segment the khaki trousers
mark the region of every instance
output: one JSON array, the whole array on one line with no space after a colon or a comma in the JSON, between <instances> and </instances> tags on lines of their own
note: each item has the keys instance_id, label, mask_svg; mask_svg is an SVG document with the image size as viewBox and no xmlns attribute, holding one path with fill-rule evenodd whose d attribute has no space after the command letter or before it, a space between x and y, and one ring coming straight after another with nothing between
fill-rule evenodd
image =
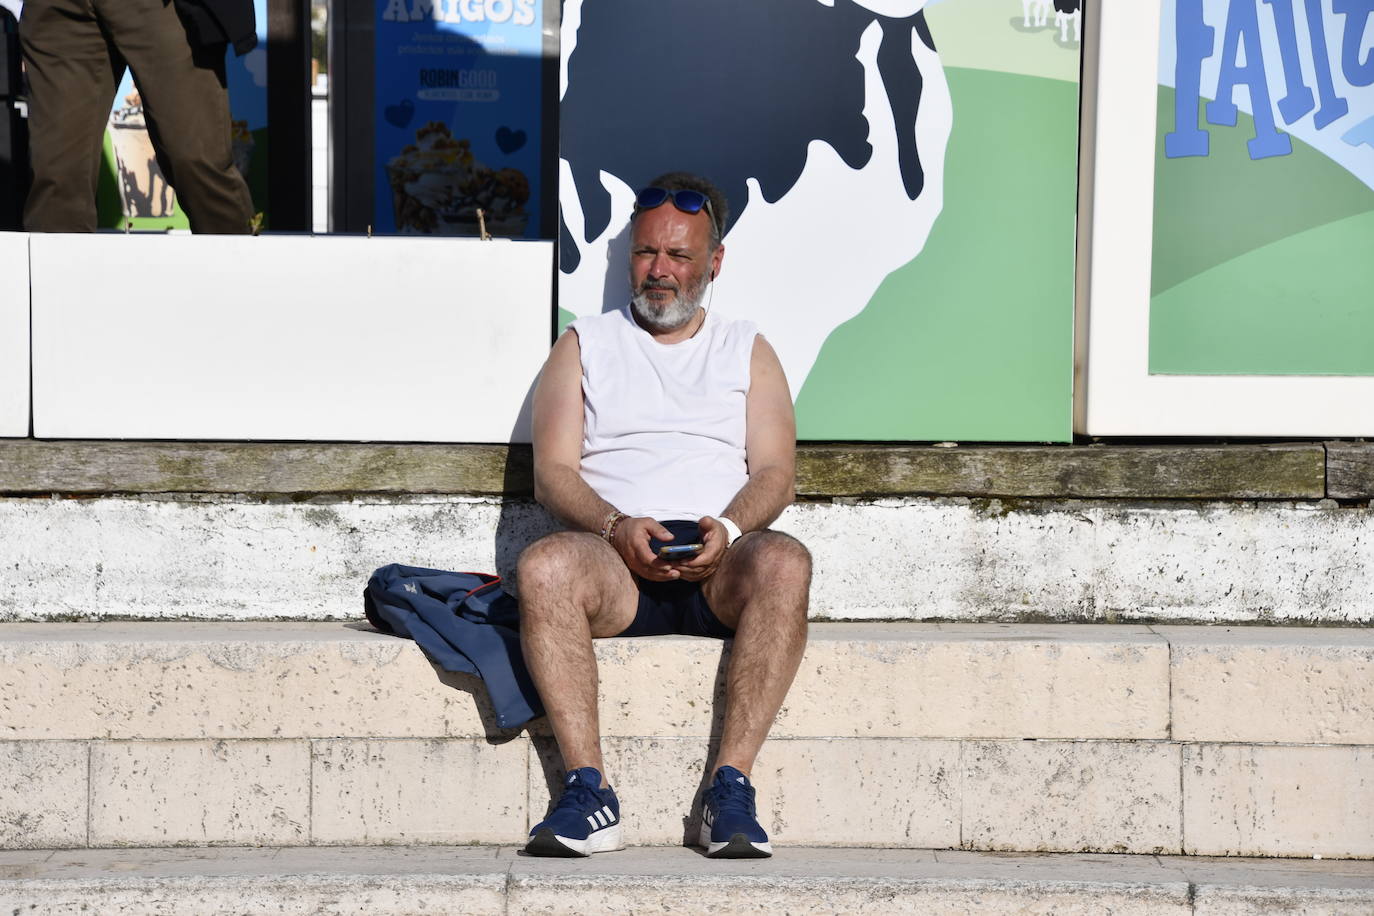
<instances>
[{"instance_id":1,"label":"khaki trousers","mask_svg":"<svg viewBox=\"0 0 1374 916\"><path fill-rule=\"evenodd\" d=\"M254 207L247 186L233 164L231 128L225 80L223 45L193 49L171 0L25 0L21 15L20 38L29 84L29 125L33 181L23 220L29 231L87 232L96 230L96 191L105 126L126 66L132 69L159 164L196 233L244 234L250 232Z\"/></svg>"}]
</instances>

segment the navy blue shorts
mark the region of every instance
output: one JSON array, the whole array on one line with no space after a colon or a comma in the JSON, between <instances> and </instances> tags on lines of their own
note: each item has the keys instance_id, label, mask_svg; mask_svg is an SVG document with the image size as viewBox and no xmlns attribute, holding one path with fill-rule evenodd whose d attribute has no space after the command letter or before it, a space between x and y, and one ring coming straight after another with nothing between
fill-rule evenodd
<instances>
[{"instance_id":1,"label":"navy blue shorts","mask_svg":"<svg viewBox=\"0 0 1374 916\"><path fill-rule=\"evenodd\" d=\"M675 634L727 639L734 637L734 631L723 624L711 610L702 592L702 583L679 580L660 582L636 578L639 594L637 613L629 627L618 635L628 637ZM700 537L697 524L690 521L660 522L675 535L674 543L694 543Z\"/></svg>"}]
</instances>

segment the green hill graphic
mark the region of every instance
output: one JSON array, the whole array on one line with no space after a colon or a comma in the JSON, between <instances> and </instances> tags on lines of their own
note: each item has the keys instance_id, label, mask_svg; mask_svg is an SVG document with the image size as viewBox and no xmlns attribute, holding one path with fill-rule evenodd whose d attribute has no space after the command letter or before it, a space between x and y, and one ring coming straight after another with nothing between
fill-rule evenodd
<instances>
[{"instance_id":1,"label":"green hill graphic","mask_svg":"<svg viewBox=\"0 0 1374 916\"><path fill-rule=\"evenodd\" d=\"M1152 298L1150 313L1150 372L1161 374L1221 374L1374 375L1374 217L1374 212L1366 212L1292 235L1206 270Z\"/></svg>"},{"instance_id":2,"label":"green hill graphic","mask_svg":"<svg viewBox=\"0 0 1374 916\"><path fill-rule=\"evenodd\" d=\"M1173 127L1175 90L1160 86L1158 98L1159 127L1156 156L1155 211L1151 293L1156 295L1214 266L1288 236L1374 208L1374 191L1319 151L1292 136L1292 155L1250 161L1245 143L1254 136L1253 118L1240 111L1235 128L1205 125L1210 132L1210 156L1166 159L1162 136Z\"/></svg>"},{"instance_id":3,"label":"green hill graphic","mask_svg":"<svg viewBox=\"0 0 1374 916\"><path fill-rule=\"evenodd\" d=\"M1078 86L1067 81L946 67L955 116L945 162L944 207L920 256L888 276L864 311L831 333L797 399L798 436L805 439L976 440L1066 441L1071 435L1072 342Z\"/></svg>"}]
</instances>

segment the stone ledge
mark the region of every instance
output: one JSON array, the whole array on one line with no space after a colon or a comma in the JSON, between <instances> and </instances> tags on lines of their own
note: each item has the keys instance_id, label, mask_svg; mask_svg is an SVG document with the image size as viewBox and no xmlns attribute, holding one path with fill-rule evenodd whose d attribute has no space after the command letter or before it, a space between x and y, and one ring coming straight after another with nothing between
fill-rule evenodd
<instances>
[{"instance_id":1,"label":"stone ledge","mask_svg":"<svg viewBox=\"0 0 1374 916\"><path fill-rule=\"evenodd\" d=\"M939 446L802 444L799 448L797 490L801 498L922 495L927 496L1135 499L1318 499L1326 496L1326 451L1320 443L1236 444L1215 445ZM532 488L529 446L403 444L147 442L0 440L0 495L142 493L230 493L274 495L347 494L457 494L529 497ZM1345 492L1357 492L1359 485L1347 483Z\"/></svg>"},{"instance_id":2,"label":"stone ledge","mask_svg":"<svg viewBox=\"0 0 1374 916\"><path fill-rule=\"evenodd\" d=\"M1072 741L1007 739L775 738L766 742L753 769L760 815L775 841L789 846L958 847L977 850L1374 858L1374 747L1187 744L1163 741ZM564 776L552 739L531 735L496 742L483 738L0 742L0 773L48 764L54 776L0 795L0 846L8 848L261 845L365 846L519 842L549 809ZM715 746L705 736L604 739L605 766L622 804L627 843L676 846L697 835L700 792Z\"/></svg>"},{"instance_id":3,"label":"stone ledge","mask_svg":"<svg viewBox=\"0 0 1374 916\"><path fill-rule=\"evenodd\" d=\"M1297 912L1359 916L1374 914L1374 863L1176 857L973 853L947 850L781 849L769 860L710 860L683 848L633 848L584 860L532 859L509 847L438 846L421 848L149 850L0 853L0 905L6 910L117 912L126 916L244 912L394 916L414 913L417 899L425 901L427 912L486 914L537 912L630 914L651 911L928 914L934 912L1096 914L1109 911L1124 916L1275 916Z\"/></svg>"},{"instance_id":4,"label":"stone ledge","mask_svg":"<svg viewBox=\"0 0 1374 916\"><path fill-rule=\"evenodd\" d=\"M330 738L508 738L494 724L484 689L474 679L436 672L412 642L374 632L360 624L299 623L108 622L0 624L0 662L5 690L0 697L0 740L132 740ZM771 734L779 738L1017 738L1166 739L1169 731L1169 649L1166 641L1143 626L874 624L813 623L806 657ZM599 640L602 733L608 738L711 736L720 734L726 649L720 641L671 636ZM1331 732L1364 709L1363 694L1350 694L1339 708L1324 694L1300 707L1319 714ZM1296 630L1294 642L1316 635L1349 648L1349 670L1356 670L1360 631ZM1295 704L1305 700L1304 683L1280 690ZM1357 739L1361 725L1351 722L1340 735ZM1371 667L1374 672L1374 633L1369 633Z\"/></svg>"},{"instance_id":5,"label":"stone ledge","mask_svg":"<svg viewBox=\"0 0 1374 916\"><path fill-rule=\"evenodd\" d=\"M1059 625L820 624L754 772L775 837L792 845L961 846L975 849L1374 857L1374 694L1374 631L1309 628L1249 629ZM0 846L340 845L516 842L541 815L561 765L545 722L515 734L494 729L480 685L437 675L407 641L337 624L15 624L0 627L0 773L16 774L0 797ZM723 643L679 637L599 640L604 753L623 804L630 843L682 842L720 725ZM833 792L835 773L864 773L860 793Z\"/></svg>"},{"instance_id":6,"label":"stone ledge","mask_svg":"<svg viewBox=\"0 0 1374 916\"><path fill-rule=\"evenodd\" d=\"M814 554L811 619L1113 623L1243 623L1363 626L1374 624L1374 510L1326 501L1246 502L1012 501L924 498L797 503L786 510L774 526L799 538ZM531 501L469 496L319 497L308 499L174 495L73 498L0 498L0 574L0 620L194 619L359 620L362 589L373 569L391 562L442 569L490 570L511 578L520 550L557 525Z\"/></svg>"},{"instance_id":7,"label":"stone ledge","mask_svg":"<svg viewBox=\"0 0 1374 916\"><path fill-rule=\"evenodd\" d=\"M1350 628L1246 628L1065 624L815 623L796 681L771 732L777 738L1011 738L1374 745L1374 630ZM482 687L469 678L435 672L414 644L355 624L293 623L111 622L0 624L0 663L4 670L0 709L0 740L114 740L498 737ZM612 738L718 736L727 650L721 642L683 637L598 640L603 735Z\"/></svg>"}]
</instances>

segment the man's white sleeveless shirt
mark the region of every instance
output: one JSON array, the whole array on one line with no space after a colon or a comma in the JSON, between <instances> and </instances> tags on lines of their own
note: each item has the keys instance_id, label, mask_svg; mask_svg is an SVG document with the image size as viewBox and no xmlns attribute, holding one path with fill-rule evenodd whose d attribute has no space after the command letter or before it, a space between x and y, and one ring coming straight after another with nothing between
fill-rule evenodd
<instances>
[{"instance_id":1,"label":"man's white sleeveless shirt","mask_svg":"<svg viewBox=\"0 0 1374 916\"><path fill-rule=\"evenodd\" d=\"M628 305L620 310L579 319L570 325L579 335L585 415L581 475L594 491L622 512L664 520L718 516L748 480L745 447L746 405L756 324L709 313L695 336L675 344L661 344L635 322Z\"/></svg>"}]
</instances>

